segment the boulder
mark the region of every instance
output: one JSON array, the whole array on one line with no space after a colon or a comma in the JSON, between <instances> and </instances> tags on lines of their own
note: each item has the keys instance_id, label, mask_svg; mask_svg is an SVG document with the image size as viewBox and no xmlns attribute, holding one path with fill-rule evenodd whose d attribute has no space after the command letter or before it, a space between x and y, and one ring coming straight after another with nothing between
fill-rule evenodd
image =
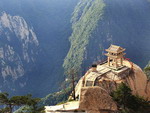
<instances>
[{"instance_id":1,"label":"boulder","mask_svg":"<svg viewBox=\"0 0 150 113\"><path fill-rule=\"evenodd\" d=\"M118 75L116 75L115 76L114 71L107 70L110 72L106 72L104 75L100 75L101 73L101 67L103 67L106 71L108 67L103 66L99 65L96 67L100 68L98 70L98 72L94 72L94 73L97 77L94 82L94 86L98 86L104 89L108 92L110 93L111 91L116 89L121 82L123 82L127 84L131 89L133 92L133 94L138 94L140 96L144 97L146 99L150 100L150 82L145 74L139 66L133 63L126 60L124 60L123 63L128 69L129 67L129 73L128 70L124 72L124 70L118 77ZM81 92L80 92L83 87L86 80L86 78L90 78L87 76L91 76L91 75L93 72L89 69L85 75L80 79L75 89L76 89L76 96L79 96L80 99ZM120 77L119 76L124 76L122 78Z\"/></svg>"},{"instance_id":2,"label":"boulder","mask_svg":"<svg viewBox=\"0 0 150 113\"><path fill-rule=\"evenodd\" d=\"M117 110L117 106L115 102L113 101L111 97L106 90L101 88L97 86L93 86L95 87L85 87L81 88L81 93L80 98L79 109L87 111L90 113L98 113L105 112L109 110L110 111L115 111Z\"/></svg>"}]
</instances>

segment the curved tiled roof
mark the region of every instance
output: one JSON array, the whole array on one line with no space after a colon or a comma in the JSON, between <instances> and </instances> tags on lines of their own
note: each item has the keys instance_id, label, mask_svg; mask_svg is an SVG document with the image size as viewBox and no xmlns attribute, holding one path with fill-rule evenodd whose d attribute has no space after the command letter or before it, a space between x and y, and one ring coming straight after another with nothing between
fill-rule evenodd
<instances>
[{"instance_id":1,"label":"curved tiled roof","mask_svg":"<svg viewBox=\"0 0 150 113\"><path fill-rule=\"evenodd\" d=\"M119 46L115 45L111 45L107 50L106 48L106 51L114 53L119 53L125 51L125 49Z\"/></svg>"}]
</instances>

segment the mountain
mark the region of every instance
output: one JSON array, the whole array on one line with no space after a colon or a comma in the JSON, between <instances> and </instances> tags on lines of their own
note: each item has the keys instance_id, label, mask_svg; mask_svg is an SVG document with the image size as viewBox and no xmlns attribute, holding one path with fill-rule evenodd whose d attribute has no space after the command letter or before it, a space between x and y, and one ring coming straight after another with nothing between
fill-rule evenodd
<instances>
[{"instance_id":1,"label":"mountain","mask_svg":"<svg viewBox=\"0 0 150 113\"><path fill-rule=\"evenodd\" d=\"M41 97L59 90L60 83L65 80L64 72L65 72L74 68L79 72L79 76L83 75L83 74L91 64L97 61L104 60L105 58L103 54L106 48L111 44L119 45L127 49L127 58L139 65L143 68L150 59L150 50L149 46L150 42L150 13L148 12L150 9L150 5L149 0L84 0L43 0L45 1L37 0L0 0L0 12L1 16L0 23L0 45L1 59L0 90L2 91L6 91L15 95L31 93L35 96Z\"/></svg>"},{"instance_id":2,"label":"mountain","mask_svg":"<svg viewBox=\"0 0 150 113\"><path fill-rule=\"evenodd\" d=\"M12 91L17 92L17 88L22 88L26 85L27 81L27 79L25 79L24 75L34 67L34 62L35 62L37 58L36 57L38 54L39 42L34 31L32 27L30 27L22 17L18 16L12 16L4 12L0 14L0 59L0 71L1 69L0 84L1 90L7 89L7 91L11 90ZM20 80L23 76L24 80ZM30 68L28 67L30 64Z\"/></svg>"},{"instance_id":3,"label":"mountain","mask_svg":"<svg viewBox=\"0 0 150 113\"><path fill-rule=\"evenodd\" d=\"M80 0L75 9L72 18L72 29L73 31L69 39L71 44L70 49L65 59L63 66L66 70L70 70L70 68L74 68L78 70L86 68L92 63L99 60L103 60L106 58L103 54L110 44L114 44L119 45L127 49L127 58L139 65L143 68L146 65L150 58L150 50L149 46L150 42L150 13L148 12L150 9L150 5L147 0L91 0Z\"/></svg>"},{"instance_id":4,"label":"mountain","mask_svg":"<svg viewBox=\"0 0 150 113\"><path fill-rule=\"evenodd\" d=\"M59 88L60 82L64 79L63 74L63 66L62 68L63 61L68 51L70 45L68 39L71 33L71 28L70 19L74 8L77 2L77 0L48 0L43 1L39 0L25 0L27 1L21 0L0 0L0 13L4 12L12 17L19 17L25 21L27 25L34 33L38 41L38 45L36 45L32 41L29 46L33 46L28 48L28 52L34 49L33 53L34 55L30 52L27 53L31 60L33 56L35 62L29 61L29 63L25 62L21 53L23 53L23 49L20 48L25 42L18 41L20 35L16 36L14 31L17 30L17 32L21 34L22 31L17 29L20 27L24 29L27 26L21 26L23 23L16 25L16 29L13 29L8 31L5 29L1 32L0 37L6 38L7 37L5 32L7 31L8 34L12 34L9 37L15 41L11 40L9 43L13 43L16 49L15 48L14 52L19 54L22 58L20 62L22 63L22 72L14 74L19 78L13 80L13 74L10 74L9 78L3 79L2 74L0 80L1 82L0 84L2 84L0 90L3 91L7 91L17 95L22 94L30 93L36 96L40 96L46 95L51 92L57 91ZM8 81L6 86L11 88L7 88L3 86L3 81ZM19 83L23 84L24 87L20 88ZM15 65L7 64L14 68L15 68ZM3 44L8 44L8 42L4 41L3 40ZM18 24L21 20L15 20ZM9 20L12 24L14 20L10 20ZM16 63L14 59L11 63ZM25 36L31 38L32 40L32 36ZM9 89L14 89L12 90Z\"/></svg>"},{"instance_id":5,"label":"mountain","mask_svg":"<svg viewBox=\"0 0 150 113\"><path fill-rule=\"evenodd\" d=\"M143 113L148 113L150 104L148 102L150 99L150 82L147 77L139 66L124 59L122 63L123 65L122 67L121 65L117 67L113 66L115 65L110 65L106 62L102 64L99 64L92 67L86 72L84 76L81 77L75 88L75 96L76 98L74 100L73 92L68 98L70 99L64 103L62 103L58 105L52 106L48 106L52 98L49 101L49 96L46 98L48 101L44 101L45 104L46 102L45 111L50 112L55 112L59 111L62 112L81 111L85 111L91 113L108 113L118 111L123 109L125 108L119 109L123 106L118 106L121 104L125 104L125 101L121 101L129 99L128 100L129 103L126 103L126 107L130 113L134 111L136 112ZM140 106L145 106L145 103L148 103L146 107L144 109L140 109ZM139 108L135 107L134 107L136 103L140 103ZM112 64L116 61L110 61L110 64ZM111 50L117 51L115 47ZM114 91L118 92L120 93L113 93ZM129 97L125 97L127 94L128 96ZM114 99L115 95L117 98ZM116 62L116 64L120 64L118 63ZM141 100L142 98L142 101L138 101ZM135 98L137 99L132 99ZM130 104L133 103L135 104Z\"/></svg>"},{"instance_id":6,"label":"mountain","mask_svg":"<svg viewBox=\"0 0 150 113\"><path fill-rule=\"evenodd\" d=\"M5 12L4 12L0 14L0 59L0 69L1 71L0 82L1 80L0 85L1 90L11 91L18 92L17 88L21 89L27 84L27 78L23 76L32 69L31 68L32 67L34 67L36 62L37 58L36 58L39 53L39 49L38 51L39 46L39 42L35 33L32 27L30 27L22 17L18 16L12 16L8 14ZM22 80L20 79L22 78L26 78L26 79ZM29 67L27 66L30 66L30 68Z\"/></svg>"}]
</instances>

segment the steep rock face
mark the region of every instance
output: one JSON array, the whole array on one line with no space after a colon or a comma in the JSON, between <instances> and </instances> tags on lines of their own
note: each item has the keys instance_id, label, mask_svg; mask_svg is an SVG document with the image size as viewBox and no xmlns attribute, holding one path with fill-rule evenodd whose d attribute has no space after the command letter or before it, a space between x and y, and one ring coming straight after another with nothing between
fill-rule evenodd
<instances>
[{"instance_id":1,"label":"steep rock face","mask_svg":"<svg viewBox=\"0 0 150 113\"><path fill-rule=\"evenodd\" d=\"M147 95L150 95L150 80L147 81L146 91ZM150 98L150 97L149 98ZM150 100L150 99L149 99Z\"/></svg>"},{"instance_id":2,"label":"steep rock face","mask_svg":"<svg viewBox=\"0 0 150 113\"><path fill-rule=\"evenodd\" d=\"M99 87L85 87L87 88L82 88L81 90L81 94L79 106L79 109L87 111L89 113L104 113L109 110L112 111L110 110L114 111L117 110L117 106L108 93L108 92L103 89Z\"/></svg>"},{"instance_id":3,"label":"steep rock face","mask_svg":"<svg viewBox=\"0 0 150 113\"><path fill-rule=\"evenodd\" d=\"M26 84L26 80L18 82L17 84L18 84L16 88L15 86L15 81L24 76L30 68L31 67L33 66L35 61L36 61L36 57L38 54L38 49L39 43L35 33L34 32L32 28L28 26L26 22L22 17L18 16L12 16L4 12L0 14L0 73L0 78L1 82L0 83L0 87L6 91L6 89L13 90L14 92L17 88L18 87L24 87Z\"/></svg>"},{"instance_id":4,"label":"steep rock face","mask_svg":"<svg viewBox=\"0 0 150 113\"><path fill-rule=\"evenodd\" d=\"M127 48L128 57L132 59L134 62L142 67L144 67L147 63L150 58L150 50L149 46L150 40L150 22L149 24L150 17L150 13L148 12L150 9L150 5L147 0L91 0L80 0L74 11L72 19L72 27L73 31L71 36L70 39L71 46L67 56L66 57L63 65L66 70L70 70L70 68L80 69L81 66L84 72L85 67L86 68L92 63L94 58L94 62L98 60L103 60L106 58L103 56L104 50L104 48L108 48L109 45L112 44L120 45L125 48Z\"/></svg>"},{"instance_id":5,"label":"steep rock face","mask_svg":"<svg viewBox=\"0 0 150 113\"><path fill-rule=\"evenodd\" d=\"M147 87L148 83L149 84L147 76L145 74L140 67L135 64L133 64L133 74L132 72L128 75L130 76L127 76L124 80L130 87L133 91L134 94L138 94L144 97L148 97L150 100L150 96L149 94L150 92L147 90L150 90L150 87ZM131 66L130 65L127 61L126 64L127 66Z\"/></svg>"},{"instance_id":6,"label":"steep rock face","mask_svg":"<svg viewBox=\"0 0 150 113\"><path fill-rule=\"evenodd\" d=\"M41 53L38 57L38 62L34 63L33 64L37 67L31 66L26 67L29 68L30 72L26 74L29 77L25 78L21 77L21 81L28 79L28 85L26 89L22 91L22 90L19 92L30 90L33 95L38 96L44 96L48 94L59 90L60 82L64 80L63 71L64 71L62 65L65 57L69 49L70 43L69 45L68 37L70 36L71 32L71 28L70 19L72 15L73 10L78 1L79 0L43 0L45 1L37 0L1 0L0 3L0 12L4 11L11 15L17 15L25 20L27 24L31 26L30 28L35 30L34 31L34 32L38 38Z\"/></svg>"},{"instance_id":7,"label":"steep rock face","mask_svg":"<svg viewBox=\"0 0 150 113\"><path fill-rule=\"evenodd\" d=\"M71 28L70 19L72 15L73 10L78 1L79 0L43 0L45 1L37 0L1 0L0 3L0 12L3 11L7 12L7 13L13 17L17 15L25 20L28 25L27 26L34 31L34 32L38 38L38 42L40 43L40 55L36 55L36 56L38 60L32 64L25 67L30 71L25 71L23 72L28 76L24 77L23 76L18 79L16 79L20 82L24 83L24 81L28 81L28 83L26 83L26 89L22 89L17 92L24 92L24 94L26 94L28 90L29 92L27 93L31 93L36 96L44 96L48 94L53 92L58 91L60 85L60 81L63 81L65 79L63 75L63 70L64 72L62 65L65 57L69 49L70 43L69 45L68 37L70 36L71 32ZM10 38L14 37L13 39L17 39L15 35L15 34ZM22 44L16 40L13 42ZM33 56L29 54L29 59ZM4 79L0 79L1 82ZM25 63L22 64L25 65Z\"/></svg>"},{"instance_id":8,"label":"steep rock face","mask_svg":"<svg viewBox=\"0 0 150 113\"><path fill-rule=\"evenodd\" d=\"M92 70L88 70L86 74L80 80L76 86L76 96L80 95L81 92L80 92L83 86L85 87L85 85L83 85L87 82L87 78L92 77L91 80L96 76L96 79L94 81L94 86L98 86L104 89L109 93L113 90L115 90L120 83L123 82L127 84L132 89L133 93L133 94L137 94L144 97L144 98L148 98L150 101L150 86L149 88L150 83L147 78L147 77L141 69L140 67L135 64L130 63L130 62L125 60L124 63L125 66L129 69L131 69L127 72L121 72L121 75L118 76L122 76L121 78L113 74L115 72L113 71L111 72L107 67L105 68L107 72L107 68L108 69L108 73L101 75L101 72L98 70L101 70L103 65L101 67L101 65L97 67L98 72L92 72ZM89 87L91 85L86 85L86 87Z\"/></svg>"}]
</instances>

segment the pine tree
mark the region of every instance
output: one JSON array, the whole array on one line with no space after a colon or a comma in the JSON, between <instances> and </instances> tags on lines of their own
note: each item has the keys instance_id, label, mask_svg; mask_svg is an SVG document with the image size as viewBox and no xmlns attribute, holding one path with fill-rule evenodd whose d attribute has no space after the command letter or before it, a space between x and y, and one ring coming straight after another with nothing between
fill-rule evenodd
<instances>
[{"instance_id":1,"label":"pine tree","mask_svg":"<svg viewBox=\"0 0 150 113\"><path fill-rule=\"evenodd\" d=\"M147 99L145 99L137 95L132 95L132 91L125 83L121 83L117 89L111 93L111 95L113 99L113 100L117 102L118 108L120 108L121 111L127 113L150 113L150 105Z\"/></svg>"},{"instance_id":2,"label":"pine tree","mask_svg":"<svg viewBox=\"0 0 150 113\"><path fill-rule=\"evenodd\" d=\"M4 108L0 110L1 112L1 113L5 112L4 113L8 112L9 113L13 113L13 110L15 106L20 106L18 107L26 105L31 106L32 110L32 113L41 113L39 112L44 110L44 107L38 107L37 105L40 100L39 98L32 98L32 95L19 96L15 96L9 97L9 94L7 93L0 93L0 105L3 105L4 107Z\"/></svg>"}]
</instances>

